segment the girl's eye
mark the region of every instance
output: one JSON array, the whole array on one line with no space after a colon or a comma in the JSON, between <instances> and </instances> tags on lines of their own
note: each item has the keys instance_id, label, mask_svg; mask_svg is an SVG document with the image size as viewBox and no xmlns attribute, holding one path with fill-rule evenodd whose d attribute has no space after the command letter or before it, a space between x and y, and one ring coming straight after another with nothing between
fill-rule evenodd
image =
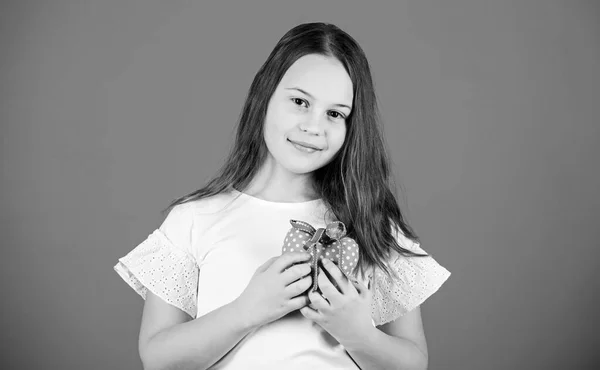
<instances>
[{"instance_id":1,"label":"girl's eye","mask_svg":"<svg viewBox=\"0 0 600 370\"><path fill-rule=\"evenodd\" d=\"M302 99L298 98L292 98L291 100L297 105L302 105L304 103L306 106L307 108L308 105L306 101Z\"/></svg>"},{"instance_id":2,"label":"girl's eye","mask_svg":"<svg viewBox=\"0 0 600 370\"><path fill-rule=\"evenodd\" d=\"M335 119L339 118L344 119L345 117L340 113L336 111L330 111L330 113L332 117L333 118L337 118Z\"/></svg>"}]
</instances>

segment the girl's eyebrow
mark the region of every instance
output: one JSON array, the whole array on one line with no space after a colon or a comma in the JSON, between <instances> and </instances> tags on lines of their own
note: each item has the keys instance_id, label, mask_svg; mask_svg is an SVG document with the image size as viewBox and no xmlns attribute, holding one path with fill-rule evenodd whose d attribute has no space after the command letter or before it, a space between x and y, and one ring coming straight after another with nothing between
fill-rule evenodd
<instances>
[{"instance_id":1,"label":"girl's eyebrow","mask_svg":"<svg viewBox=\"0 0 600 370\"><path fill-rule=\"evenodd\" d=\"M306 95L312 99L315 100L314 96L313 96L307 92L300 88L296 87L293 87L289 88L284 88L287 90L296 90ZM347 105L343 104L334 104L334 106L346 107L347 108L351 111L351 107Z\"/></svg>"}]
</instances>

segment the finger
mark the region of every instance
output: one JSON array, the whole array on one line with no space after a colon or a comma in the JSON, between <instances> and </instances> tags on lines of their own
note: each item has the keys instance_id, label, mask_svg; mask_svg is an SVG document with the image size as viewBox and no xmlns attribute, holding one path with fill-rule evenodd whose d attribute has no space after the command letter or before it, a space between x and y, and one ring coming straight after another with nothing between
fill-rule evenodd
<instances>
[{"instance_id":1,"label":"finger","mask_svg":"<svg viewBox=\"0 0 600 370\"><path fill-rule=\"evenodd\" d=\"M307 307L310 303L309 297L305 295L302 295L292 298L288 301L288 305L290 309L292 311L300 309L304 307Z\"/></svg>"},{"instance_id":2,"label":"finger","mask_svg":"<svg viewBox=\"0 0 600 370\"><path fill-rule=\"evenodd\" d=\"M359 295L364 295L368 293L368 287L359 280L357 279L351 278L353 279L349 279L352 284L355 288Z\"/></svg>"},{"instance_id":3,"label":"finger","mask_svg":"<svg viewBox=\"0 0 600 370\"><path fill-rule=\"evenodd\" d=\"M372 275L368 277L368 282L367 287L369 294L372 294L373 290L374 278L374 276Z\"/></svg>"},{"instance_id":4,"label":"finger","mask_svg":"<svg viewBox=\"0 0 600 370\"><path fill-rule=\"evenodd\" d=\"M315 292L309 292L308 295L309 300L310 304L311 307L317 310L322 311L326 310L330 308L330 304L324 297L319 294Z\"/></svg>"},{"instance_id":5,"label":"finger","mask_svg":"<svg viewBox=\"0 0 600 370\"><path fill-rule=\"evenodd\" d=\"M278 272L282 272L294 264L308 261L311 257L309 253L305 252L287 252L277 257L271 266Z\"/></svg>"},{"instance_id":6,"label":"finger","mask_svg":"<svg viewBox=\"0 0 600 370\"><path fill-rule=\"evenodd\" d=\"M294 297L304 293L311 287L312 283L312 275L308 275L303 278L298 280L287 286L285 288L286 297Z\"/></svg>"},{"instance_id":7,"label":"finger","mask_svg":"<svg viewBox=\"0 0 600 370\"><path fill-rule=\"evenodd\" d=\"M328 300L331 304L336 305L341 300L342 294L338 290L332 283L321 268L319 268L318 283L319 288L321 291L324 298Z\"/></svg>"},{"instance_id":8,"label":"finger","mask_svg":"<svg viewBox=\"0 0 600 370\"><path fill-rule=\"evenodd\" d=\"M310 274L311 270L311 267L309 263L300 263L292 266L288 268L281 274L284 281L286 285L292 284L294 282Z\"/></svg>"},{"instance_id":9,"label":"finger","mask_svg":"<svg viewBox=\"0 0 600 370\"><path fill-rule=\"evenodd\" d=\"M257 268L257 272L265 272L273 263L279 256L276 256L269 259Z\"/></svg>"},{"instance_id":10,"label":"finger","mask_svg":"<svg viewBox=\"0 0 600 370\"><path fill-rule=\"evenodd\" d=\"M321 316L319 312L307 306L300 309L301 314L308 319L313 321L318 322L321 320Z\"/></svg>"},{"instance_id":11,"label":"finger","mask_svg":"<svg viewBox=\"0 0 600 370\"><path fill-rule=\"evenodd\" d=\"M348 279L336 265L330 260L326 258L323 258L322 261L325 270L329 273L333 280L332 283L338 286L341 293L344 294L349 294L356 293L356 291L350 283L349 285Z\"/></svg>"}]
</instances>

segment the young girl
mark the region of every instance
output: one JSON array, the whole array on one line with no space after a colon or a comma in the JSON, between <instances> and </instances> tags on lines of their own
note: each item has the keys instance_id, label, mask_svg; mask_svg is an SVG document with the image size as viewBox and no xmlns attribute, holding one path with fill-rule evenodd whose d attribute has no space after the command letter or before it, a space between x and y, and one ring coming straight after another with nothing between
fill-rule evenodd
<instances>
[{"instance_id":1,"label":"young girl","mask_svg":"<svg viewBox=\"0 0 600 370\"><path fill-rule=\"evenodd\" d=\"M419 306L449 278L450 273L422 250L416 236L404 220L389 184L389 166L382 135L378 126L376 98L367 58L355 40L332 24L313 23L296 26L284 35L254 78L241 115L235 143L223 168L204 188L175 200L168 208L168 215L159 228L118 262L114 270L145 299L139 339L139 353L145 369L426 369L429 360ZM317 280L319 290L312 292L311 255L302 248L282 252L292 220L298 220L322 229L334 221L341 221L359 249L356 268L346 275L330 259L321 255Z\"/></svg>"}]
</instances>

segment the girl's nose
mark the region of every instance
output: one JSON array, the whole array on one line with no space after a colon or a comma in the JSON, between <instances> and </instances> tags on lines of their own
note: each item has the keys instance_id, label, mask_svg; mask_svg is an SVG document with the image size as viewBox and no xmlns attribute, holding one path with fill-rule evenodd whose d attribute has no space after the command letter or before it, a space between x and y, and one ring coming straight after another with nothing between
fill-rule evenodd
<instances>
[{"instance_id":1,"label":"girl's nose","mask_svg":"<svg viewBox=\"0 0 600 370\"><path fill-rule=\"evenodd\" d=\"M315 134L321 134L323 130L321 121L321 117L316 114L312 114L308 116L307 116L305 120L303 120L300 124L300 129L305 132Z\"/></svg>"}]
</instances>

